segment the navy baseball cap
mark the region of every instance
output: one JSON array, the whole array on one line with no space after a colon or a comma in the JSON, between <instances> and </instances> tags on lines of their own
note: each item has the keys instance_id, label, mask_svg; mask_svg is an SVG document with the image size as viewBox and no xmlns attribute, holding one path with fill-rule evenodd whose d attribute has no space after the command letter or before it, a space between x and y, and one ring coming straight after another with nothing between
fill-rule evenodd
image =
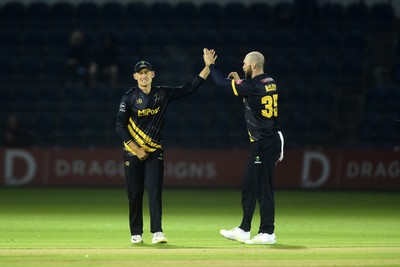
<instances>
[{"instance_id":1,"label":"navy baseball cap","mask_svg":"<svg viewBox=\"0 0 400 267\"><path fill-rule=\"evenodd\" d=\"M147 69L151 71L153 71L153 67L152 66L149 62L145 61L140 61L135 65L134 70L135 73L142 71L141 70L146 68Z\"/></svg>"}]
</instances>

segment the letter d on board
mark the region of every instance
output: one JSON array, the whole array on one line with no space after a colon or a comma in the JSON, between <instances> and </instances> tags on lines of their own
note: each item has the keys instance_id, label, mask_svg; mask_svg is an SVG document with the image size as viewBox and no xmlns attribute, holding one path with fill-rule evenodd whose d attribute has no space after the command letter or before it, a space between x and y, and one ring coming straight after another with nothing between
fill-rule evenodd
<instances>
[{"instance_id":1,"label":"letter d on board","mask_svg":"<svg viewBox=\"0 0 400 267\"><path fill-rule=\"evenodd\" d=\"M11 150L6 150L5 155L5 185L12 186L17 186L26 184L30 182L33 178L36 172L36 168L37 168L35 160L33 156L29 152L19 149L9 149ZM15 159L19 159L25 162L27 167L26 169L26 173L20 177L15 177L14 172L14 163Z\"/></svg>"},{"instance_id":2,"label":"letter d on board","mask_svg":"<svg viewBox=\"0 0 400 267\"><path fill-rule=\"evenodd\" d=\"M329 160L325 154L318 152L305 152L303 160L302 182L302 186L308 188L315 188L319 187L325 183L329 176L330 170L330 165ZM322 167L322 171L319 177L315 177L311 178L310 175L311 165L312 161L316 161L320 163Z\"/></svg>"}]
</instances>

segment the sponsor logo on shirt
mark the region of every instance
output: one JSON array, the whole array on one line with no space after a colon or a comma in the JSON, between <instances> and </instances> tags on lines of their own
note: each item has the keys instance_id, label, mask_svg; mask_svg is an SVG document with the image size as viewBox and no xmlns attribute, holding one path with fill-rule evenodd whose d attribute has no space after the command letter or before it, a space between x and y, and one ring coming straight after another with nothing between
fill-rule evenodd
<instances>
[{"instance_id":1,"label":"sponsor logo on shirt","mask_svg":"<svg viewBox=\"0 0 400 267\"><path fill-rule=\"evenodd\" d=\"M148 109L138 110L138 117L146 116L150 115L154 115L158 113L160 109L160 107L159 107L155 109L146 108Z\"/></svg>"},{"instance_id":2,"label":"sponsor logo on shirt","mask_svg":"<svg viewBox=\"0 0 400 267\"><path fill-rule=\"evenodd\" d=\"M261 80L262 83L273 82L274 80L272 78L268 77Z\"/></svg>"},{"instance_id":3,"label":"sponsor logo on shirt","mask_svg":"<svg viewBox=\"0 0 400 267\"><path fill-rule=\"evenodd\" d=\"M235 80L236 85L237 84L240 84L244 81L242 80Z\"/></svg>"},{"instance_id":4,"label":"sponsor logo on shirt","mask_svg":"<svg viewBox=\"0 0 400 267\"><path fill-rule=\"evenodd\" d=\"M272 91L276 91L276 85L274 84L267 84L269 85L265 85L266 91L268 92Z\"/></svg>"},{"instance_id":5,"label":"sponsor logo on shirt","mask_svg":"<svg viewBox=\"0 0 400 267\"><path fill-rule=\"evenodd\" d=\"M256 156L255 159L254 163L257 164L261 164L262 163L259 156Z\"/></svg>"}]
</instances>

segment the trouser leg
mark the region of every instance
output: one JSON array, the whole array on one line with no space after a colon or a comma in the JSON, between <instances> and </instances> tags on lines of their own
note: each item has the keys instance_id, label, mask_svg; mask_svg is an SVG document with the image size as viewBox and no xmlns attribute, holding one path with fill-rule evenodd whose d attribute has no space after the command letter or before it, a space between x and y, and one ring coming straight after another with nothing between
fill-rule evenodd
<instances>
[{"instance_id":1,"label":"trouser leg","mask_svg":"<svg viewBox=\"0 0 400 267\"><path fill-rule=\"evenodd\" d=\"M131 235L141 235L143 232L143 204L144 182L144 164L137 157L131 156L124 157L125 171L127 190L128 197L129 203L129 222Z\"/></svg>"},{"instance_id":2,"label":"trouser leg","mask_svg":"<svg viewBox=\"0 0 400 267\"><path fill-rule=\"evenodd\" d=\"M162 197L163 175L163 156L162 151L155 151L146 161L146 176L145 183L148 194L150 214L150 231L153 233L158 232L162 232Z\"/></svg>"},{"instance_id":3,"label":"trouser leg","mask_svg":"<svg viewBox=\"0 0 400 267\"><path fill-rule=\"evenodd\" d=\"M261 147L261 159L262 163L257 170L258 184L258 196L260 211L260 224L259 233L264 233L273 234L275 227L275 210L274 187L274 178L277 159L279 158L280 151L281 145L279 137L277 135L260 143Z\"/></svg>"},{"instance_id":4,"label":"trouser leg","mask_svg":"<svg viewBox=\"0 0 400 267\"><path fill-rule=\"evenodd\" d=\"M245 231L250 231L252 219L256 205L257 196L256 183L254 169L254 161L255 159L252 152L249 157L245 174L242 183L242 200L241 200L243 215L241 224L240 228Z\"/></svg>"}]
</instances>

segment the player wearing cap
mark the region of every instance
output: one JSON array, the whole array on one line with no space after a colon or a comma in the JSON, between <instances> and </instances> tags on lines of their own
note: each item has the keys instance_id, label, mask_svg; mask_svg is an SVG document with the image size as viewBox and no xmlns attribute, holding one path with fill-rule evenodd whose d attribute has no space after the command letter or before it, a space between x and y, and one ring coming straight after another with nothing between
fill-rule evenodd
<instances>
[{"instance_id":1,"label":"player wearing cap","mask_svg":"<svg viewBox=\"0 0 400 267\"><path fill-rule=\"evenodd\" d=\"M162 203L163 165L162 129L165 111L170 102L195 92L209 75L209 68L205 67L193 80L185 85L173 87L165 86L153 86L152 84L155 73L151 64L146 61L140 61L135 65L133 77L137 82L137 87L133 87L122 96L117 117L116 131L123 142L123 155L125 167L125 174L129 204L129 220L132 243L143 243L143 196L145 187L148 193L150 210L150 230L153 235L152 243L168 243L162 229Z\"/></svg>"},{"instance_id":2,"label":"player wearing cap","mask_svg":"<svg viewBox=\"0 0 400 267\"><path fill-rule=\"evenodd\" d=\"M274 196L274 175L277 162L283 160L283 137L277 122L278 112L278 90L274 80L264 73L264 56L258 52L251 52L246 55L243 62L243 70L246 78L241 80L236 72L231 72L226 79L215 67L215 61L217 57L213 50L204 49L203 57L206 65L210 67L211 75L216 84L225 88L230 88L235 96L239 96L243 98L246 123L251 145L251 150L242 186L242 203L243 215L241 225L231 230L221 230L220 233L226 238L248 244L276 244L276 238L274 232L275 209ZM261 221L258 233L253 239L250 239L250 233L251 223L257 200L259 204Z\"/></svg>"}]
</instances>

